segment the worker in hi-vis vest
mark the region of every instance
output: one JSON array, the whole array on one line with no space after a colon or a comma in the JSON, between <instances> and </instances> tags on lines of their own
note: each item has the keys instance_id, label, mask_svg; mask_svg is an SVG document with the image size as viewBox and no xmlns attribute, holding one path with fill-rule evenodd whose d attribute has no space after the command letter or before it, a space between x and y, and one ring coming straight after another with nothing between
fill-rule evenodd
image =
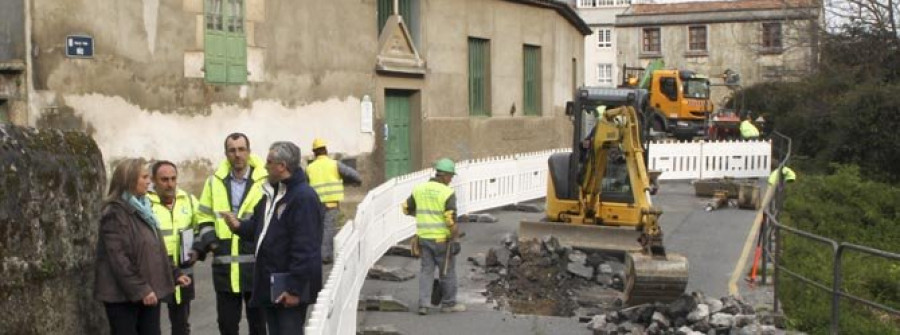
<instances>
[{"instance_id":1,"label":"worker in hi-vis vest","mask_svg":"<svg viewBox=\"0 0 900 335\"><path fill-rule=\"evenodd\" d=\"M419 274L419 315L427 315L431 304L435 269L439 272L438 284L440 287L441 299L440 303L442 312L462 312L466 310L466 306L456 301L457 289L457 280L455 268L455 255L459 253L460 247L456 240L459 235L456 219L456 199L454 191L449 185L455 175L455 165L452 160L444 158L437 161L434 166L436 173L434 178L413 188L411 195L403 205L403 213L416 218L416 236L421 264L421 270Z\"/></svg>"},{"instance_id":2,"label":"worker in hi-vis vest","mask_svg":"<svg viewBox=\"0 0 900 335\"><path fill-rule=\"evenodd\" d=\"M152 211L159 224L159 231L163 238L168 255L172 260L173 264L179 267L182 273L190 276L193 283L193 269L194 257L184 257L185 252L184 243L192 242L191 238L197 233L198 223L198 200L192 195L177 187L177 168L175 164L169 161L162 160L154 163L151 168L153 187L148 193L148 197L151 203ZM166 301L171 328L171 335L190 335L190 305L195 296L195 289L193 284L184 287L176 286L174 294ZM188 249L192 248L189 243Z\"/></svg>"},{"instance_id":3,"label":"worker in hi-vis vest","mask_svg":"<svg viewBox=\"0 0 900 335\"><path fill-rule=\"evenodd\" d=\"M263 196L262 186L266 181L267 174L264 161L250 152L249 139L243 133L232 133L226 137L224 145L227 159L221 162L213 175L206 180L199 202L199 232L193 247L202 261L210 250L214 256L212 262L213 285L216 295L217 322L221 334L238 334L242 306L246 312L250 335L266 335L266 326L263 309L249 306L252 288L252 279L255 262L255 241L245 241L234 234L219 213L230 212L240 219L251 218L255 206Z\"/></svg>"},{"instance_id":4,"label":"worker in hi-vis vest","mask_svg":"<svg viewBox=\"0 0 900 335\"><path fill-rule=\"evenodd\" d=\"M306 170L310 185L317 193L325 209L322 251L323 263L328 264L333 262L333 240L339 228L340 204L344 199L344 184L361 185L361 177L357 171L341 162L329 157L326 142L320 138L316 138L313 142L312 147L315 157Z\"/></svg>"}]
</instances>

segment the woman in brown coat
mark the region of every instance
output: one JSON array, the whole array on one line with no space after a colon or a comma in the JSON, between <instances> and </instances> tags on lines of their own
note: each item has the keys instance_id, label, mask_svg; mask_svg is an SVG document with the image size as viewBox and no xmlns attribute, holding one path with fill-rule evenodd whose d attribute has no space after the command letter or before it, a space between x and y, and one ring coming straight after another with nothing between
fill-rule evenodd
<instances>
[{"instance_id":1,"label":"woman in brown coat","mask_svg":"<svg viewBox=\"0 0 900 335\"><path fill-rule=\"evenodd\" d=\"M176 272L169 259L155 218L146 195L150 184L150 174L143 159L129 159L118 164L113 173L107 198L104 204L101 217L96 269L95 298L104 303L112 334L160 334L160 315L159 300L173 293L175 282L179 285L190 285L190 278Z\"/></svg>"}]
</instances>

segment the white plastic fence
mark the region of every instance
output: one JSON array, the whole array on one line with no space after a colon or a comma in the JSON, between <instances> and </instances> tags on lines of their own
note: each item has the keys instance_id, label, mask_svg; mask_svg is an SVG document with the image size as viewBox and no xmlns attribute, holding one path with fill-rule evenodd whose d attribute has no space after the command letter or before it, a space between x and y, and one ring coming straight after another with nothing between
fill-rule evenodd
<instances>
[{"instance_id":1,"label":"white plastic fence","mask_svg":"<svg viewBox=\"0 0 900 335\"><path fill-rule=\"evenodd\" d=\"M428 180L433 174L433 170L429 169L391 179L370 191L359 205L354 220L348 221L335 238L335 250L336 256L333 268L313 308L306 329L306 334L355 334L357 325L357 309L359 294L369 269L391 246L415 234L415 223L413 218L401 214L401 203L406 200L414 186ZM550 154L564 150L553 150L461 162L456 165L457 174L451 186L455 189L459 214L463 214L544 197L546 191L547 169L547 160Z\"/></svg>"},{"instance_id":2,"label":"white plastic fence","mask_svg":"<svg viewBox=\"0 0 900 335\"><path fill-rule=\"evenodd\" d=\"M664 180L719 178L727 176L739 178L762 177L768 176L771 170L771 140L753 140L745 141L739 141L691 142L681 142L667 141L651 143L648 156L648 169L664 171L659 178Z\"/></svg>"}]
</instances>

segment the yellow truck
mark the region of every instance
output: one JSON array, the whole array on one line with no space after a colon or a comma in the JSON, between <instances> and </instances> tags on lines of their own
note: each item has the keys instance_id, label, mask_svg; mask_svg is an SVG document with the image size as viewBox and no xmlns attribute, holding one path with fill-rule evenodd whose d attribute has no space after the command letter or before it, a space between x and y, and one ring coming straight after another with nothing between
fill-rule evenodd
<instances>
[{"instance_id":1,"label":"yellow truck","mask_svg":"<svg viewBox=\"0 0 900 335\"><path fill-rule=\"evenodd\" d=\"M710 82L708 77L689 70L665 69L663 60L655 60L645 68L623 66L623 79L620 88L633 88L646 89L648 93L648 101L644 102L643 118L646 125L651 130L658 133L665 133L680 139L689 140L696 136L706 136L706 122L714 107L710 99Z\"/></svg>"}]
</instances>

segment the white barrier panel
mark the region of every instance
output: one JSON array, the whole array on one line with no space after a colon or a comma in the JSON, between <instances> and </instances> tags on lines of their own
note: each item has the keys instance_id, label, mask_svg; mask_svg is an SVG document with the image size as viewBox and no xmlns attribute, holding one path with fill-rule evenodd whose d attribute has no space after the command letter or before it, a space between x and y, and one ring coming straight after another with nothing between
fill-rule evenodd
<instances>
[{"instance_id":1,"label":"white barrier panel","mask_svg":"<svg viewBox=\"0 0 900 335\"><path fill-rule=\"evenodd\" d=\"M682 142L651 142L648 155L648 169L664 171L659 178L663 180L721 178L726 176L740 178L765 177L769 175L771 160L771 142L767 140L748 140L750 141Z\"/></svg>"},{"instance_id":2,"label":"white barrier panel","mask_svg":"<svg viewBox=\"0 0 900 335\"><path fill-rule=\"evenodd\" d=\"M680 142L669 141L665 142L651 142L648 155L648 169L663 171L659 179L698 179L701 177L700 158L702 151L701 142Z\"/></svg>"},{"instance_id":3,"label":"white barrier panel","mask_svg":"<svg viewBox=\"0 0 900 335\"><path fill-rule=\"evenodd\" d=\"M415 223L413 218L402 214L401 205L410 195L413 187L428 180L434 173L432 168L391 179L371 190L359 205L354 219L347 222L334 239L336 261L312 310L305 330L307 334L355 334L359 294L369 269L393 245L415 234ZM551 150L540 152L490 158L456 163L457 174L451 186L456 190L458 214L463 214L544 197L546 191L547 161L550 154L566 150Z\"/></svg>"}]
</instances>

